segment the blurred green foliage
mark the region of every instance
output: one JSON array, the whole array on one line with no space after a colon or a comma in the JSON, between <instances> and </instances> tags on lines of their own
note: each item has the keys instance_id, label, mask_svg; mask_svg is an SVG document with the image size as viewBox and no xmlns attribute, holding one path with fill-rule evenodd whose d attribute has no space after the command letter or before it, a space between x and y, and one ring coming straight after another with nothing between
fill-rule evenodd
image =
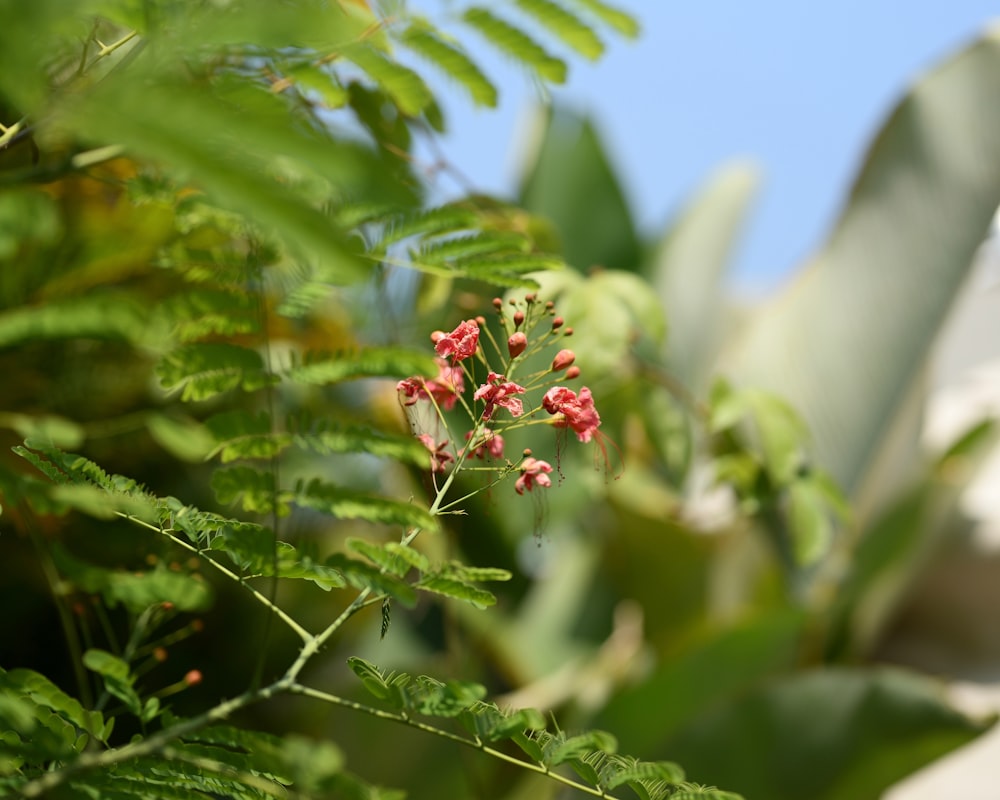
<instances>
[{"instance_id":1,"label":"blurred green foliage","mask_svg":"<svg viewBox=\"0 0 1000 800\"><path fill-rule=\"evenodd\" d=\"M398 797L374 784L406 787L409 796L553 797L582 790L633 791L640 797L734 797L699 784L728 786L754 798L876 798L894 781L978 735L988 725L956 712L930 677L869 661L919 571L949 536L956 517L954 468L973 464L992 434L981 426L947 453L915 458L918 375L999 198L998 44L988 37L920 81L881 132L828 246L782 299L737 314L724 294L725 265L756 191L757 172L746 163L723 167L655 243L642 240L593 122L551 109L516 203L472 194L431 209L423 199L436 171L418 160L415 142L447 124L420 71L439 69L477 105L495 106L498 89L470 56L477 35L547 82L565 78L559 46L595 58L605 33L637 34L631 18L597 0L522 0L493 10L462 3L437 22L413 16L402 2L70 2L0 3L0 364L7 374L0 413L0 601L13 610L0 626L0 787L40 792L62 764L88 764L59 796L277 796ZM496 292L556 301L604 424L587 451L528 427L510 434L508 454L528 447L557 466L549 492L521 497L470 472L458 479L464 514L432 515L428 452L412 438L392 387L395 379L436 372L425 334L487 311ZM298 645L309 682L271 703L245 699L281 674ZM308 634L357 611L353 624L320 641ZM413 525L428 529L411 547L398 541Z\"/></svg>"}]
</instances>

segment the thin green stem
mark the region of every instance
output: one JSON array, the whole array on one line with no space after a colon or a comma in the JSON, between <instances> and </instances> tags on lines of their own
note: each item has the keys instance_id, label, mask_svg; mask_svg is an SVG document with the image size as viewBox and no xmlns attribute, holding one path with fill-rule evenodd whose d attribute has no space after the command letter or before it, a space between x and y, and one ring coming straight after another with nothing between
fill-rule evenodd
<instances>
[{"instance_id":1,"label":"thin green stem","mask_svg":"<svg viewBox=\"0 0 1000 800\"><path fill-rule=\"evenodd\" d=\"M306 643L313 639L313 635L302 626L275 603L253 587L248 584L238 575L217 561L207 556L204 551L176 536L168 529L151 524L141 519L123 512L114 512L119 516L129 520L136 524L163 535L182 548L199 556L217 570L246 589L260 602L279 618L301 638Z\"/></svg>"},{"instance_id":2,"label":"thin green stem","mask_svg":"<svg viewBox=\"0 0 1000 800\"><path fill-rule=\"evenodd\" d=\"M554 771L544 764L516 758L489 746L480 739L457 734L414 719L405 713L389 712L293 682L289 689L291 693L305 696L335 705L364 713L377 718L395 722L477 750L485 754L519 767L545 776L563 784L596 797L615 800L614 796L599 788L587 785Z\"/></svg>"}]
</instances>

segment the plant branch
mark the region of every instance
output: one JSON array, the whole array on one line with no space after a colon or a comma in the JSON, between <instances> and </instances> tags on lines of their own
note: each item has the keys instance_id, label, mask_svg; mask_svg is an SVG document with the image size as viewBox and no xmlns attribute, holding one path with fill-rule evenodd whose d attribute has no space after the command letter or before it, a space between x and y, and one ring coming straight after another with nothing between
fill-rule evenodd
<instances>
[{"instance_id":1,"label":"plant branch","mask_svg":"<svg viewBox=\"0 0 1000 800\"><path fill-rule=\"evenodd\" d=\"M554 771L544 764L527 761L507 754L485 744L481 739L463 736L414 719L405 713L396 713L382 710L297 683L293 683L289 688L290 692L361 712L380 719L389 720L466 746L498 759L519 767L545 776L563 784L596 797L615 800L614 796L599 788L582 783Z\"/></svg>"},{"instance_id":2,"label":"plant branch","mask_svg":"<svg viewBox=\"0 0 1000 800\"><path fill-rule=\"evenodd\" d=\"M217 570L246 589L260 602L277 616L307 644L314 636L275 603L249 584L238 575L217 561L205 555L204 551L176 536L168 529L153 525L135 516L115 511L117 515L148 529L162 534L179 546L199 556Z\"/></svg>"}]
</instances>

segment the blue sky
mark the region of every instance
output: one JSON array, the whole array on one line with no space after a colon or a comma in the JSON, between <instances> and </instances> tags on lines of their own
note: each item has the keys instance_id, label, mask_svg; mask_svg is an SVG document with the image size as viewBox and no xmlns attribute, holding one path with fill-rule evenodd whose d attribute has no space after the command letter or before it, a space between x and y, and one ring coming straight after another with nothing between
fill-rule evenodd
<instances>
[{"instance_id":1,"label":"blue sky","mask_svg":"<svg viewBox=\"0 0 1000 800\"><path fill-rule=\"evenodd\" d=\"M650 237L663 230L672 215L717 165L734 158L751 158L764 172L764 186L734 266L734 282L741 288L757 292L776 286L821 242L837 214L869 142L905 89L924 71L979 34L999 10L985 0L921 2L842 0L836 3L805 3L798 0L671 2L664 0L618 0L617 5L634 13L643 24L643 35L635 43L607 36L608 53L594 65L572 57L569 83L553 91L554 100L591 113L601 130L641 230ZM528 112L540 95L521 70L489 55L471 35L463 39L501 86L501 103L498 111L475 110L455 91L445 100L450 132L443 146L448 157L479 189L508 195L513 190ZM435 19L446 4L419 2Z\"/></svg>"}]
</instances>

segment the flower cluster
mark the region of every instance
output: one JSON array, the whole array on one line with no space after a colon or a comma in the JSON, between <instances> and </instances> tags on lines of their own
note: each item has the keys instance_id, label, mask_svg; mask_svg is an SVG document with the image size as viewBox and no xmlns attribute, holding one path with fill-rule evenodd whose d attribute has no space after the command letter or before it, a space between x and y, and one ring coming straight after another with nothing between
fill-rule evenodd
<instances>
[{"instance_id":1,"label":"flower cluster","mask_svg":"<svg viewBox=\"0 0 1000 800\"><path fill-rule=\"evenodd\" d=\"M437 355L438 374L433 377L412 376L396 384L400 403L406 409L425 403L433 408L436 432L443 428L446 434L414 433L429 452L432 474L449 474L463 468L489 470L497 473L496 482L512 472L518 473L514 488L518 495L551 485L552 464L534 457L528 449L515 461L504 458L504 432L533 424L572 430L580 442L587 443L598 437L601 420L590 389L585 386L576 391L558 383L578 379L581 373L572 350L561 347L545 368L532 367L545 349L559 345L574 332L555 311L553 303L539 301L536 295L530 293L521 300L493 301L499 325L490 327L483 316L462 321L450 332L436 331L430 335ZM461 438L450 434L455 421L443 413L461 409L472 425ZM473 460L492 462L490 466L473 467L467 463ZM478 386L469 398L465 392L467 385ZM542 397L533 405L530 396L537 391ZM440 492L446 491L451 482L450 474Z\"/></svg>"}]
</instances>

